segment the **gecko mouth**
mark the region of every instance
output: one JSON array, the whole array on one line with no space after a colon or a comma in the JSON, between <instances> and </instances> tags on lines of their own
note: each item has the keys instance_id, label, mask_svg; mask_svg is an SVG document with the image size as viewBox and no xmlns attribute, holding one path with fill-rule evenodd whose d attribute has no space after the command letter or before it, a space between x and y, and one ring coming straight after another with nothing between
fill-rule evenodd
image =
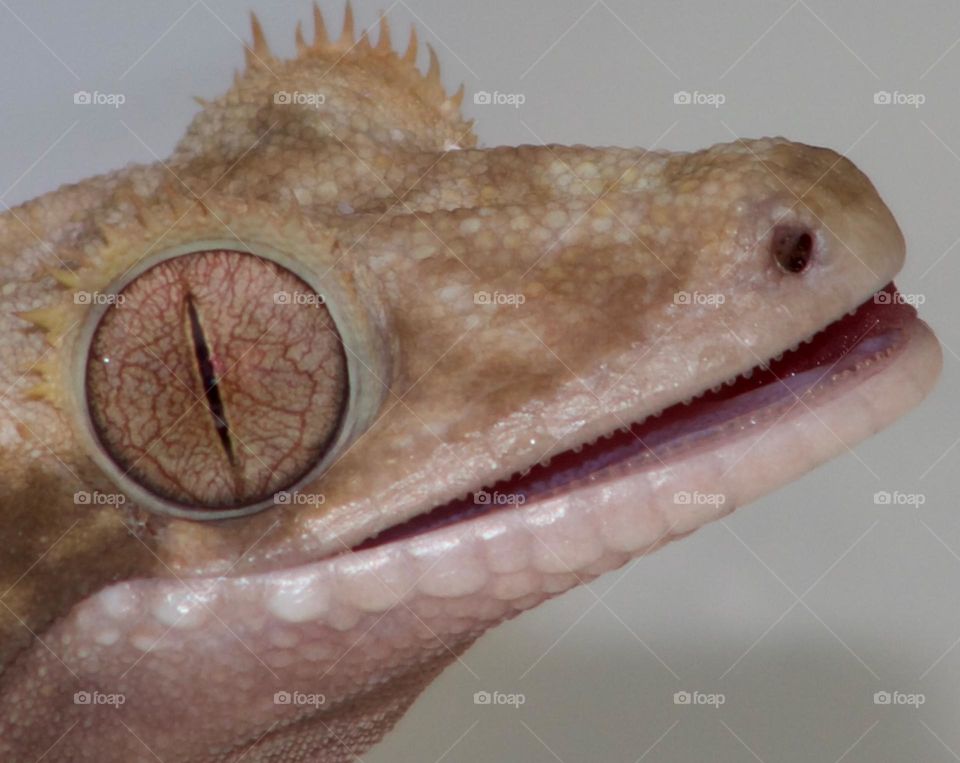
<instances>
[{"instance_id":1,"label":"gecko mouth","mask_svg":"<svg viewBox=\"0 0 960 763\"><path fill-rule=\"evenodd\" d=\"M757 365L723 385L706 390L691 400L679 402L642 421L610 432L593 442L563 452L530 468L387 529L357 546L353 550L370 548L419 535L449 525L571 491L583 485L612 479L650 464L659 464L698 448L709 448L722 439L754 427L772 424L794 409L805 409L811 400L844 382L865 378L884 366L906 342L907 328L918 320L916 310L903 299L892 282L853 311L830 324L804 342L768 361Z\"/></svg>"}]
</instances>

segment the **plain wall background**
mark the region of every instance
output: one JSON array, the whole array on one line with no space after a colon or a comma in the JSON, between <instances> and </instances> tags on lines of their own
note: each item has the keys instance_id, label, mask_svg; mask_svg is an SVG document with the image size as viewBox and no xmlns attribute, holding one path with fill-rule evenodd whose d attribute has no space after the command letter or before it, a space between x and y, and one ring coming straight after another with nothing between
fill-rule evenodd
<instances>
[{"instance_id":1,"label":"plain wall background","mask_svg":"<svg viewBox=\"0 0 960 763\"><path fill-rule=\"evenodd\" d=\"M899 219L910 246L900 290L925 296L922 313L944 342L945 374L928 402L894 427L814 473L680 543L564 596L490 633L437 681L368 761L720 761L960 761L960 524L957 520L960 418L954 394L960 370L957 294L960 283L960 5L946 0L915 3L828 0L636 3L625 0L477 3L464 0L357 0L357 24L371 26L383 8L401 45L412 21L439 52L447 85L467 84L466 108L484 145L554 142L693 149L734 138L778 134L843 151L870 175ZM170 0L164 3L99 0L80 3L0 0L0 200L10 205L95 173L168 155L198 107L191 96L215 97L228 86L249 35L246 11L257 10L276 52L292 55L294 23L311 18L307 0ZM125 93L122 109L74 106L71 94L78 90ZM473 692L483 689L524 693L522 708L474 706ZM723 692L727 700L721 708L674 706L675 691ZM525 94L523 107L474 105L471 94L478 90ZM877 506L872 499L878 489L923 494L923 506ZM882 690L924 694L922 707L874 705L873 693ZM723 107L673 104L679 90L724 94ZM924 95L923 106L874 104L877 91ZM344 10L338 1L322 3L335 30Z\"/></svg>"}]
</instances>

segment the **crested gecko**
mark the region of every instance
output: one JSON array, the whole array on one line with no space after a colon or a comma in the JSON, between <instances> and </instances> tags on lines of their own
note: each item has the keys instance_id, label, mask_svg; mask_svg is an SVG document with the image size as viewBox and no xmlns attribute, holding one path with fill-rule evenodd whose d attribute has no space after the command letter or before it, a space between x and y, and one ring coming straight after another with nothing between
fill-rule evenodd
<instances>
[{"instance_id":1,"label":"crested gecko","mask_svg":"<svg viewBox=\"0 0 960 763\"><path fill-rule=\"evenodd\" d=\"M491 626L677 538L790 480L886 425L919 402L936 381L941 357L935 337L891 286L906 251L900 229L868 179L847 159L829 150L778 139L742 140L692 153L554 146L481 148L459 108L464 93L446 94L433 50L426 76L416 68L417 37L399 55L384 19L376 44L356 33L349 5L342 35L332 41L318 9L311 42L297 29L298 56L289 62L273 56L255 19L245 70L224 96L205 104L170 158L64 187L0 215L3 321L3 553L0 557L0 752L5 760L221 760L345 761L377 742L435 676Z\"/></svg>"}]
</instances>

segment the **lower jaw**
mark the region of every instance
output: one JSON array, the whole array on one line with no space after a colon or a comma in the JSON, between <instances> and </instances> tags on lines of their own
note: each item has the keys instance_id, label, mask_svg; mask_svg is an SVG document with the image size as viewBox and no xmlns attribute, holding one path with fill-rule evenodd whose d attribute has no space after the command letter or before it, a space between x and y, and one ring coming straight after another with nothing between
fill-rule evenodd
<instances>
[{"instance_id":1,"label":"lower jaw","mask_svg":"<svg viewBox=\"0 0 960 763\"><path fill-rule=\"evenodd\" d=\"M130 729L164 759L189 759L189 754L236 742L239 727L249 739L302 724L310 717L325 726L369 686L377 687L429 665L431 675L482 631L569 588L657 548L799 476L889 424L920 401L934 384L941 360L938 342L923 323L910 317L879 353L844 356L855 363L840 374L840 364L815 384L775 400L753 425L728 416L715 428L683 429L682 420L666 414L648 425L684 435L654 444L653 429L647 432L648 447L586 475L564 472L573 479L532 494L525 505L483 514L394 539L374 547L295 568L241 578L195 583L199 594L170 579L137 580L113 586L81 603L10 669L0 696L0 719L20 718L19 734L0 733L0 748L9 758L50 747L70 724L70 750L91 752L100 760L121 760L139 744ZM99 710L73 704L73 692L94 687L126 695L122 725L115 723L116 709ZM269 701L275 691L324 693L329 703L313 710ZM175 738L156 726L158 713L182 730ZM40 698L28 713L21 707L24 697ZM200 723L197 708L203 717L221 719L220 723ZM677 500L678 490L691 495L690 501Z\"/></svg>"}]
</instances>

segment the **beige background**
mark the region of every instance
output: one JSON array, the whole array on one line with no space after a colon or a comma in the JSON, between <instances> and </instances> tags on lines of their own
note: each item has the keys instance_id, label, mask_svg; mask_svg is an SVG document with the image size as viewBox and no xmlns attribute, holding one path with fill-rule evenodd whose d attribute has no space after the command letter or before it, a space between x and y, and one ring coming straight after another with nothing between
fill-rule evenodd
<instances>
[{"instance_id":1,"label":"beige background","mask_svg":"<svg viewBox=\"0 0 960 763\"><path fill-rule=\"evenodd\" d=\"M526 95L523 107L465 105L485 145L550 142L695 148L741 136L782 135L844 151L873 177L906 232L910 253L899 287L927 298L922 312L945 342L944 380L926 405L890 430L806 478L647 560L562 597L490 634L437 681L368 763L395 761L797 761L960 761L960 524L957 520L960 420L955 394L960 364L960 323L957 319L960 242L960 7L957 3L803 0L635 3L624 0L476 3L461 0L357 1L358 22L371 25L383 7L402 40L411 21L439 51L447 85ZM130 161L147 162L169 153L197 106L190 96L216 96L243 60L238 36L247 39L246 9L257 8L275 48L290 54L295 20L310 18L306 0L207 0L50 2L0 0L0 199L8 205ZM75 107L71 95L79 89L125 93L121 109ZM482 689L524 693L521 709L474 706L473 692ZM673 705L676 690L722 692L727 700L719 709ZM924 694L922 708L876 706L872 694L884 690ZM881 489L923 494L924 506L876 506L872 494ZM678 90L724 94L723 107L674 105ZM877 90L924 95L922 107L874 104ZM324 4L334 22L343 14L338 2Z\"/></svg>"}]
</instances>

